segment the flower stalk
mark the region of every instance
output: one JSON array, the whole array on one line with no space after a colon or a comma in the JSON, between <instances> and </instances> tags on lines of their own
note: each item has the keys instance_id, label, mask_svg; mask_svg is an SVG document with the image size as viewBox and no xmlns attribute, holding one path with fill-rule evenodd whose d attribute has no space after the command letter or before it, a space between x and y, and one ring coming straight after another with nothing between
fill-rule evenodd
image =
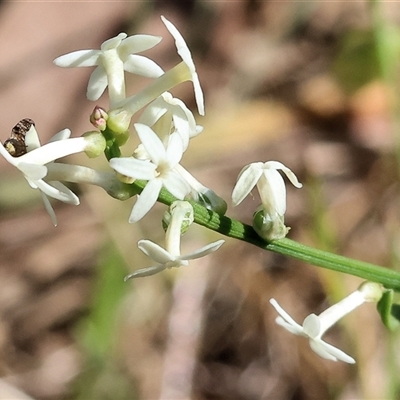
<instances>
[{"instance_id":1,"label":"flower stalk","mask_svg":"<svg viewBox=\"0 0 400 400\"><path fill-rule=\"evenodd\" d=\"M229 217L220 215L196 203L191 201L194 212L194 222L207 228L232 238L247 242L263 249L294 258L312 265L356 276L369 281L380 283L386 287L400 292L400 272L385 267L353 259L317 249L311 247L286 238L268 242L262 239L251 226ZM166 205L170 205L177 199L164 189L162 189L159 196L158 201ZM132 185L136 186L138 190L142 190L145 185L145 181L135 181Z\"/></svg>"}]
</instances>

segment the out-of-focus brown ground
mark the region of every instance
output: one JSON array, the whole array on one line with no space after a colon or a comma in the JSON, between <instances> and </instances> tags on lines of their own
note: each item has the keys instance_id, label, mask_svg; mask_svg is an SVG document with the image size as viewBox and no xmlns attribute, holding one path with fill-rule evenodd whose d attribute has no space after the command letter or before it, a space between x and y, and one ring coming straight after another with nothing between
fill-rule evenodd
<instances>
[{"instance_id":1,"label":"out-of-focus brown ground","mask_svg":"<svg viewBox=\"0 0 400 400\"><path fill-rule=\"evenodd\" d=\"M84 98L90 69L63 70L52 65L52 60L61 53L84 48L97 48L102 41L122 31L163 35L163 43L147 53L166 69L177 61L172 40L159 20L162 13L178 26L192 50L206 99L206 117L198 120L205 130L192 144L182 162L205 184L228 200L238 173L244 165L254 161L279 160L295 171L305 186L301 191L288 186L287 224L292 227L290 238L370 262L391 266L398 257L399 196L390 113L391 97L381 80L373 80L350 94L340 85L331 69L343 35L351 29L369 27L367 5L361 2L275 2L242 0L235 2L106 2L0 3L0 71L1 141L5 140L14 124L23 117L33 118L43 141L67 126L77 136L91 128L87 118L95 105ZM121 327L115 353L118 366L135 388L127 398L162 399L377 399L386 396L390 379L384 362L390 355L389 339L372 305L365 305L328 333L326 339L358 359L355 367L322 360L311 351L306 340L292 336L274 323L275 313L268 301L273 296L299 323L310 312L318 313L356 288L362 280L325 271L229 239L215 255L193 262L188 269L127 283L130 293L124 304ZM100 189L80 187L80 207L55 204L59 225L53 228L36 192L32 192L7 164L0 159L0 280L0 399L74 399L70 384L83 372L85 355L76 341L75 328L80 318L88 312L92 297L99 251L109 239L115 241L131 271L149 263L136 248L137 240L144 237L162 241L159 219L149 217L138 226L129 226L127 221L132 201L121 204L107 198ZM258 198L256 193L236 209L229 207L228 214L249 223ZM185 246L196 248L218 237L197 227L184 238ZM195 106L190 83L175 89L192 110ZM400 8L393 3L388 14L395 23ZM131 78L130 94L139 89L141 82ZM157 206L155 214L161 216L164 208ZM93 398L120 398L97 394ZM97 104L108 104L102 98Z\"/></svg>"}]
</instances>

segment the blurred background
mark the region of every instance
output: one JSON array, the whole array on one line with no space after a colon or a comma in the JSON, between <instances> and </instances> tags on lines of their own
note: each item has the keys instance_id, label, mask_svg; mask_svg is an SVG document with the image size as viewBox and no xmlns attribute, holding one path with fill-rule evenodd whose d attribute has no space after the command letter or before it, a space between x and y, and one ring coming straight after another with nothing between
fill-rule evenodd
<instances>
[{"instance_id":1,"label":"blurred background","mask_svg":"<svg viewBox=\"0 0 400 400\"><path fill-rule=\"evenodd\" d=\"M399 336L384 329L373 305L363 305L326 334L325 339L356 358L356 365L325 361L313 353L305 339L293 336L274 323L276 313L268 302L272 296L300 323L310 312L319 313L357 288L361 279L324 270L230 240L213 256L191 262L190 267L124 283L123 276L152 263L136 247L142 237L164 244L161 220L165 207L159 204L142 222L130 226L127 221L134 199L120 203L94 187L73 187L82 201L78 207L54 203L59 225L54 229L39 196L4 160L0 160L0 399L177 399L298 400L399 399ZM249 162L279 160L293 170L305 186L300 190L288 186L287 225L292 227L288 237L316 247L397 269L399 265L399 89L400 5L395 2L362 1L334 2L285 2L250 0L233 1L162 0L137 2L0 2L0 72L1 142L9 138L12 127L22 118L33 118L43 144L59 130L69 127L74 137L92 129L88 118L95 105L108 106L106 96L94 104L84 97L91 68L63 69L53 66L52 59L73 50L98 48L103 41L121 32L163 35L163 41L145 54L167 69L179 62L173 41L159 18L163 14L177 26L191 48L205 96L207 116L196 119L205 131L192 141L182 163L203 183L228 200L240 169ZM189 251L220 237L194 225L183 238L183 249ZM235 209L229 205L228 214L249 224L259 200L256 193ZM173 92L196 110L191 83L177 87ZM148 82L129 75L127 94L134 94ZM90 165L82 155L69 160L82 165ZM104 159L95 160L96 168L108 169ZM135 147L134 139L127 147L127 154Z\"/></svg>"}]
</instances>

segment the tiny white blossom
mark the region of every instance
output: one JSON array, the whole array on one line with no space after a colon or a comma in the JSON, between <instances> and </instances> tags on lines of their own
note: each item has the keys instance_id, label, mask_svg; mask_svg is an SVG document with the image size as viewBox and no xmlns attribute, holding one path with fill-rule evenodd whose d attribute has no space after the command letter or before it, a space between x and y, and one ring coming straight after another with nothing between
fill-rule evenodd
<instances>
[{"instance_id":1,"label":"tiny white blossom","mask_svg":"<svg viewBox=\"0 0 400 400\"><path fill-rule=\"evenodd\" d=\"M175 171L175 167L179 164L183 153L183 147L181 138L177 135L173 135L166 148L161 140L151 128L145 125L137 123L135 127L144 149L148 155L149 159L140 160L132 157L128 157L114 158L110 160L110 166L119 173L130 178L135 179L148 180L147 184L138 198L132 210L129 220L130 224L136 222L142 218L153 206L156 202L162 188L165 188L178 199L182 199L190 192L190 187L180 175Z\"/></svg>"},{"instance_id":2,"label":"tiny white blossom","mask_svg":"<svg viewBox=\"0 0 400 400\"><path fill-rule=\"evenodd\" d=\"M189 202L183 201L176 201L171 206L171 217L166 234L166 249L149 240L139 240L138 245L139 249L156 262L157 265L140 269L129 275L125 279L149 276L153 275L166 269L174 268L178 268L182 266L188 266L190 260L200 258L209 254L219 249L225 241L223 239L209 244L197 250L182 256L180 249L182 230L193 222L193 209Z\"/></svg>"},{"instance_id":3,"label":"tiny white blossom","mask_svg":"<svg viewBox=\"0 0 400 400\"><path fill-rule=\"evenodd\" d=\"M355 363L355 360L341 350L323 341L322 337L326 331L340 319L365 302L378 302L382 295L382 289L379 284L369 282L365 282L354 292L339 302L330 307L319 315L311 314L305 318L302 325L296 323L286 311L279 305L275 299L270 300L271 305L275 308L279 315L276 319L276 323L283 327L291 333L308 338L311 349L321 357L329 360L336 361L340 360L349 363Z\"/></svg>"},{"instance_id":4,"label":"tiny white blossom","mask_svg":"<svg viewBox=\"0 0 400 400\"><path fill-rule=\"evenodd\" d=\"M296 176L291 170L281 163L276 161L270 161L265 163L259 162L250 164L243 168L239 175L235 186L232 193L233 206L239 205L255 186L257 186L262 202L261 210L263 215L261 217L261 227L258 223L253 226L261 236L268 240L277 239L285 237L288 230L284 225L284 216L286 209L286 188L282 175L277 171L281 170L289 179L295 187L301 188L302 184L298 181Z\"/></svg>"},{"instance_id":5,"label":"tiny white blossom","mask_svg":"<svg viewBox=\"0 0 400 400\"><path fill-rule=\"evenodd\" d=\"M120 33L119 35L102 43L100 50L81 50L66 54L59 57L54 60L54 64L61 67L89 67L96 66L96 69L92 72L87 89L87 96L89 100L98 100L108 85L109 94L111 106L125 99L125 82L124 71L152 78L156 78L163 74L163 70L153 61L143 56L135 54L142 52L151 48L158 44L162 38L155 36L138 34L128 37L126 33Z\"/></svg>"},{"instance_id":6,"label":"tiny white blossom","mask_svg":"<svg viewBox=\"0 0 400 400\"><path fill-rule=\"evenodd\" d=\"M126 113L130 118L143 107L156 99L163 93L168 91L179 84L188 80L192 81L194 86L195 96L199 114L204 116L204 100L202 91L190 52L184 40L181 35L171 22L162 17L162 19L167 28L174 38L177 49L182 61L174 67L153 81L140 92L118 103L115 108L109 112L109 119L113 120L120 118L121 113Z\"/></svg>"},{"instance_id":7,"label":"tiny white blossom","mask_svg":"<svg viewBox=\"0 0 400 400\"><path fill-rule=\"evenodd\" d=\"M5 149L3 145L0 145L0 154L12 165L22 172L31 187L40 190L46 209L50 216L54 225L58 224L52 207L47 197L48 196L69 204L78 205L79 201L78 197L69 189L61 183L52 181L48 182L44 180L47 174L47 164L51 163L60 158L72 154L85 151L90 143L90 139L84 137L76 138L69 138L71 131L67 129L62 130L51 139L48 144L41 146L37 132L33 123L26 135L25 143L27 148L27 153L15 158Z\"/></svg>"}]
</instances>

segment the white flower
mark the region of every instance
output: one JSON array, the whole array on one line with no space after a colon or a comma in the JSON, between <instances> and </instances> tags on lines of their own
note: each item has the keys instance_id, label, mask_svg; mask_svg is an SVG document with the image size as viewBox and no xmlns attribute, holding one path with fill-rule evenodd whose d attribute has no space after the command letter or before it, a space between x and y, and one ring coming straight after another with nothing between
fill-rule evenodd
<instances>
[{"instance_id":1,"label":"white flower","mask_svg":"<svg viewBox=\"0 0 400 400\"><path fill-rule=\"evenodd\" d=\"M336 361L340 360L349 363L355 363L354 359L339 349L323 341L322 337L327 330L340 319L365 302L378 302L382 295L382 289L379 284L369 282L365 282L354 292L339 302L335 304L323 312L318 316L311 314L305 318L302 325L297 324L280 306L275 299L271 299L270 302L280 316L276 318L276 322L290 332L294 334L308 338L311 349L321 357L329 360Z\"/></svg>"},{"instance_id":2,"label":"white flower","mask_svg":"<svg viewBox=\"0 0 400 400\"><path fill-rule=\"evenodd\" d=\"M142 218L152 207L156 202L162 187L166 188L172 195L179 199L183 199L190 191L190 187L180 175L175 171L175 167L179 164L183 153L182 140L178 135L173 135L166 148L162 142L150 127L142 124L135 124L135 127L144 149L149 156L149 160L140 160L130 157L114 158L110 160L111 167L121 174L134 179L147 180L148 182L140 195L133 208L129 220L130 224L136 222Z\"/></svg>"},{"instance_id":3,"label":"white flower","mask_svg":"<svg viewBox=\"0 0 400 400\"><path fill-rule=\"evenodd\" d=\"M138 243L138 248L157 263L157 265L140 269L129 275L125 279L149 276L170 268L176 268L189 265L189 260L200 258L217 250L222 246L225 240L219 240L209 244L197 250L185 255L181 255L180 248L182 230L186 230L188 226L193 222L193 209L189 202L183 201L176 201L171 206L171 216L166 234L166 249L149 240L140 240Z\"/></svg>"},{"instance_id":4,"label":"white flower","mask_svg":"<svg viewBox=\"0 0 400 400\"><path fill-rule=\"evenodd\" d=\"M127 37L126 33L120 33L119 35L102 43L100 50L83 50L77 51L63 55L55 59L54 62L57 66L64 67L83 67L96 66L96 69L92 72L87 89L87 96L89 100L98 100L108 85L110 104L113 106L120 101L125 99L125 82L124 71L152 78L156 78L163 74L163 70L154 62L146 57L135 54L150 49L159 43L163 38L149 35L135 35Z\"/></svg>"},{"instance_id":5,"label":"white flower","mask_svg":"<svg viewBox=\"0 0 400 400\"><path fill-rule=\"evenodd\" d=\"M177 132L181 137L183 144L183 150L185 151L189 144L189 140L200 133L203 129L201 126L197 125L193 114L181 100L173 97L170 92L165 92L146 107L139 119L138 122L154 128L153 129L165 143L168 143L169 136L173 132Z\"/></svg>"},{"instance_id":6,"label":"white flower","mask_svg":"<svg viewBox=\"0 0 400 400\"><path fill-rule=\"evenodd\" d=\"M259 162L250 164L243 168L238 177L237 182L233 190L232 197L233 205L235 206L241 203L256 185L262 201L262 219L261 226L255 225L254 227L261 236L268 240L284 238L288 230L284 225L284 216L286 209L286 190L284 181L278 170L282 170L296 188L301 188L302 184L298 181L296 176L291 170L281 163L276 161L270 161L265 163Z\"/></svg>"},{"instance_id":7,"label":"white flower","mask_svg":"<svg viewBox=\"0 0 400 400\"><path fill-rule=\"evenodd\" d=\"M199 81L190 52L183 38L171 22L162 17L162 19L167 28L174 37L178 52L182 59L180 63L173 68L167 71L155 80L140 92L118 103L115 109L109 112L109 119L117 118L122 112L126 112L130 117L143 107L156 99L163 93L183 82L190 80L194 83L195 96L199 114L204 116L204 102L202 90Z\"/></svg>"},{"instance_id":8,"label":"white flower","mask_svg":"<svg viewBox=\"0 0 400 400\"><path fill-rule=\"evenodd\" d=\"M52 138L48 144L41 146L35 126L32 124L26 135L25 142L27 149L27 153L15 158L9 154L2 144L0 147L0 153L7 161L21 171L31 187L40 190L46 209L50 216L54 225L57 225L57 223L53 208L46 196L54 198L63 202L75 205L79 205L79 199L73 192L60 182L47 182L43 179L47 176L47 169L46 164L52 163L56 159L72 154L84 151L90 146L90 139L83 137L69 139L71 132L68 128L61 131Z\"/></svg>"}]
</instances>

